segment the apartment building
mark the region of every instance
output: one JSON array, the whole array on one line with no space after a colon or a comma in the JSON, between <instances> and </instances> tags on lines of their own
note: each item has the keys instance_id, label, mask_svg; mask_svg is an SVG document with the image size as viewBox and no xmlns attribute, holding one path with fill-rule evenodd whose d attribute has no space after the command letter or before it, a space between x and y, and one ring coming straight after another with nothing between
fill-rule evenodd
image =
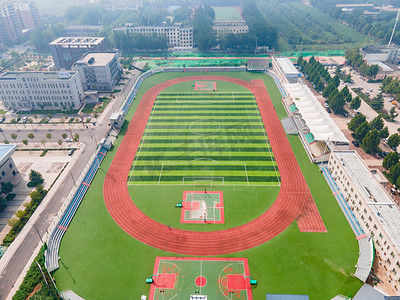
<instances>
[{"instance_id":1,"label":"apartment building","mask_svg":"<svg viewBox=\"0 0 400 300\"><path fill-rule=\"evenodd\" d=\"M391 285L395 291L399 292L400 286L400 212L399 208L388 193L378 181L376 176L366 165L356 151L333 151L329 159L328 168L337 185L341 191L353 213L366 232L373 238L375 246L376 257L385 270L389 278Z\"/></svg>"},{"instance_id":2,"label":"apartment building","mask_svg":"<svg viewBox=\"0 0 400 300\"><path fill-rule=\"evenodd\" d=\"M85 53L90 52L106 52L106 47L105 38L101 37L60 37L49 44L50 49L55 65L57 69L64 69L69 70L75 62L81 58Z\"/></svg>"},{"instance_id":3,"label":"apartment building","mask_svg":"<svg viewBox=\"0 0 400 300\"><path fill-rule=\"evenodd\" d=\"M79 107L83 93L82 83L77 72L6 72L0 75L0 99L7 110L23 110L47 108L52 109Z\"/></svg>"},{"instance_id":4,"label":"apartment building","mask_svg":"<svg viewBox=\"0 0 400 300\"><path fill-rule=\"evenodd\" d=\"M167 35L169 42L169 47L189 48L193 48L193 27L183 27L181 23L176 23L175 26L135 26L131 23L127 23L122 27L118 27L113 29L114 32L137 33L138 34L148 34Z\"/></svg>"},{"instance_id":5,"label":"apartment building","mask_svg":"<svg viewBox=\"0 0 400 300\"><path fill-rule=\"evenodd\" d=\"M24 32L40 27L41 23L39 13L35 3L33 2L23 2L15 3L11 1L7 1L7 2L0 4L0 43L6 45L12 45L20 42L22 36Z\"/></svg>"},{"instance_id":6,"label":"apartment building","mask_svg":"<svg viewBox=\"0 0 400 300\"><path fill-rule=\"evenodd\" d=\"M85 90L112 91L123 72L120 62L120 57L118 52L110 52L94 53L90 52L73 64L72 69L78 72L84 89Z\"/></svg>"}]
</instances>

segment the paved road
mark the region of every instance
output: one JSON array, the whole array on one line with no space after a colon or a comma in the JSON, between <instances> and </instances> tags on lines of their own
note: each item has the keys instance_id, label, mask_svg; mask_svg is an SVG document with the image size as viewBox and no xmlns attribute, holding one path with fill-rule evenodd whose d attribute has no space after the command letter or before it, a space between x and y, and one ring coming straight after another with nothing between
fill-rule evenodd
<instances>
[{"instance_id":1,"label":"paved road","mask_svg":"<svg viewBox=\"0 0 400 300\"><path fill-rule=\"evenodd\" d=\"M6 299L18 278L40 241L38 234L33 227L10 261L0 277L0 300ZM92 129L80 129L74 130L81 135L80 141L86 145L78 158L72 171L73 177L77 179L81 174L89 159L96 149L96 145L92 140L91 136L95 136L98 142L105 135L109 127L108 122L109 117L113 111L118 110L123 101L125 96L134 82L134 77L125 87L126 91L121 93L122 95L116 99L112 106L114 106L106 109L103 123L96 126ZM42 212L36 223L36 226L41 236L45 234L47 229L62 205L73 186L73 180L68 176L66 180L61 184L57 192L46 208ZM33 130L31 128L16 130L3 125L4 134L8 137L12 130L18 134L17 142L26 138L26 134ZM49 125L45 125L32 131L36 136L34 140L38 142L51 130ZM53 134L54 139L59 139L65 130L56 129L50 132Z\"/></svg>"}]
</instances>

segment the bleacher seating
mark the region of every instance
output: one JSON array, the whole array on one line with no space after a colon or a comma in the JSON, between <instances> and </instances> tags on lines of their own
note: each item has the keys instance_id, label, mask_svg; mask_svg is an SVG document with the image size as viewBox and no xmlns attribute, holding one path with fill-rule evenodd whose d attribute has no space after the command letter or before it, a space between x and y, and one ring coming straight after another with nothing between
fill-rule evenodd
<instances>
[{"instance_id":1,"label":"bleacher seating","mask_svg":"<svg viewBox=\"0 0 400 300\"><path fill-rule=\"evenodd\" d=\"M294 103L289 106L289 107L292 113L296 113L298 110L298 109Z\"/></svg>"},{"instance_id":2,"label":"bleacher seating","mask_svg":"<svg viewBox=\"0 0 400 300\"><path fill-rule=\"evenodd\" d=\"M47 270L51 272L59 268L58 261L59 257L58 253L61 240L74 216L94 177L96 173L99 168L101 163L107 152L107 148L101 147L82 182L79 187L63 216L58 223L57 227L51 234L49 239L47 243L48 247L46 251L45 258L45 262Z\"/></svg>"},{"instance_id":3,"label":"bleacher seating","mask_svg":"<svg viewBox=\"0 0 400 300\"><path fill-rule=\"evenodd\" d=\"M312 154L315 158L318 158L329 153L330 153L329 147L327 147L327 144L323 141L315 141L315 142L310 144L309 147Z\"/></svg>"},{"instance_id":4,"label":"bleacher seating","mask_svg":"<svg viewBox=\"0 0 400 300\"><path fill-rule=\"evenodd\" d=\"M309 145L310 144L311 144L315 142L315 140L313 134L310 132L309 132L305 134L304 135Z\"/></svg>"}]
</instances>

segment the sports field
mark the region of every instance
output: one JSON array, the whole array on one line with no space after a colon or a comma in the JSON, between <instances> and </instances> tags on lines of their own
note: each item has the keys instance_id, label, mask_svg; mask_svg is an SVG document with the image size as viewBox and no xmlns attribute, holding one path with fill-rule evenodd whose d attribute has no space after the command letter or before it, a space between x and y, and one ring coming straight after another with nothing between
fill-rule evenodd
<instances>
[{"instance_id":1,"label":"sports field","mask_svg":"<svg viewBox=\"0 0 400 300\"><path fill-rule=\"evenodd\" d=\"M163 93L158 96L154 105L137 154L128 179L129 184L156 184L197 185L207 181L210 186L223 185L279 185L279 175L258 108L252 93L248 92L206 92L194 91L190 93Z\"/></svg>"},{"instance_id":2,"label":"sports field","mask_svg":"<svg viewBox=\"0 0 400 300\"><path fill-rule=\"evenodd\" d=\"M280 235L254 248L222 256L230 258L247 258L252 277L256 278L259 283L257 287L252 289L253 299L265 299L265 293L308 294L312 300L332 298L338 294L349 296L355 294L361 284L353 275L358 256L358 246L355 238L321 173L316 165L311 164L297 136L287 136L328 232L324 233L301 233L295 221ZM147 245L133 238L121 229L111 217L105 205L103 195L103 187L106 174L127 131L127 127L144 93L156 85L171 79L189 75L181 73L165 73L155 75L145 80L127 116L127 123L122 130L113 148L106 157L79 209L62 241L60 252L60 268L53 273L60 291L71 289L85 299L140 299L140 295L149 295L150 286L145 284L145 279L154 272L154 264L156 257L185 257L186 255L164 251ZM185 191L197 191L191 185L156 184L146 185L129 185L128 191L134 204L145 214L165 226L171 225L171 235L182 230L194 230L200 232L227 229L247 223L258 217L272 206L280 191L280 186L225 185L217 186L209 191L223 191L225 224L193 224L181 223L181 209L174 207L182 199ZM244 73L207 73L207 75L222 75L240 78L244 80L263 79L276 111L280 118L285 116L278 90L270 77L262 74ZM174 85L164 90L163 93L193 93L192 82ZM240 86L225 82L217 83L219 93L246 93ZM235 235L221 243L223 247L238 242ZM164 244L169 244L171 239L163 238ZM206 75L203 73L190 73L190 75ZM154 234L153 239L161 238Z\"/></svg>"},{"instance_id":3,"label":"sports field","mask_svg":"<svg viewBox=\"0 0 400 300\"><path fill-rule=\"evenodd\" d=\"M242 20L241 12L240 11L240 7L213 7L213 8L215 12L215 20L218 21L225 21Z\"/></svg>"}]
</instances>

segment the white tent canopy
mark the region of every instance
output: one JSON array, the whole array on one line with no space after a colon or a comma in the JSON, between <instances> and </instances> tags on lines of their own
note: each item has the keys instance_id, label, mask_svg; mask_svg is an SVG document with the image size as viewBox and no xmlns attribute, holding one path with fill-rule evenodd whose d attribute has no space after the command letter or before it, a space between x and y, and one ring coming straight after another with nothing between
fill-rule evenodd
<instances>
[{"instance_id":1,"label":"white tent canopy","mask_svg":"<svg viewBox=\"0 0 400 300\"><path fill-rule=\"evenodd\" d=\"M311 132L314 136L315 140L349 143L349 141L320 103L307 86L301 83L297 83L293 84L286 84L285 87L299 111L306 124L310 129Z\"/></svg>"}]
</instances>

